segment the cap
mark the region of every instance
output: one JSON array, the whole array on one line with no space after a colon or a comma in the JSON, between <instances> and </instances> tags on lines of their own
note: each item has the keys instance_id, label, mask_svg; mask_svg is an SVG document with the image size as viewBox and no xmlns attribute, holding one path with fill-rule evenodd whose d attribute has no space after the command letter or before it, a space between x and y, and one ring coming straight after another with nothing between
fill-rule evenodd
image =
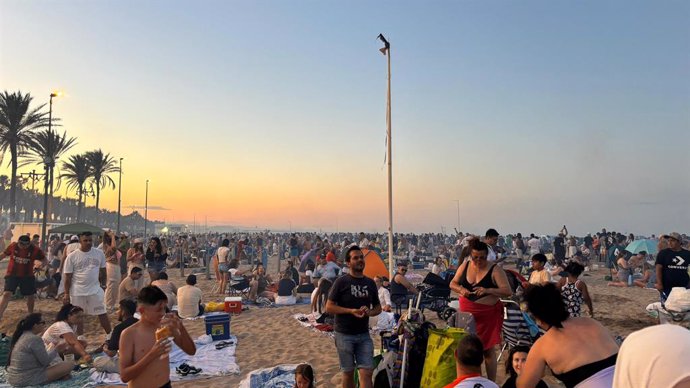
<instances>
[{"instance_id":1,"label":"cap","mask_svg":"<svg viewBox=\"0 0 690 388\"><path fill-rule=\"evenodd\" d=\"M25 235L21 235L18 239L18 241L26 243L29 243L30 241L30 240L29 236Z\"/></svg>"},{"instance_id":2,"label":"cap","mask_svg":"<svg viewBox=\"0 0 690 388\"><path fill-rule=\"evenodd\" d=\"M670 238L677 240L677 241L682 242L683 240L680 234L676 232L673 232L666 235L663 237Z\"/></svg>"},{"instance_id":3,"label":"cap","mask_svg":"<svg viewBox=\"0 0 690 388\"><path fill-rule=\"evenodd\" d=\"M73 235L70 238L70 240L71 242L75 242L79 240L79 237L77 235Z\"/></svg>"}]
</instances>

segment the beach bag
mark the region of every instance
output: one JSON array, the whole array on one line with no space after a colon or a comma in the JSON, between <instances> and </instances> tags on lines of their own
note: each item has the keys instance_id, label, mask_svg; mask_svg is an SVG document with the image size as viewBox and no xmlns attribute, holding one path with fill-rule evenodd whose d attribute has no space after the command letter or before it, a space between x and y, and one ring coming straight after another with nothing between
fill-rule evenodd
<instances>
[{"instance_id":1,"label":"beach bag","mask_svg":"<svg viewBox=\"0 0 690 388\"><path fill-rule=\"evenodd\" d=\"M686 289L682 287L673 287L667 299L664 304L666 309L677 312L683 312L690 311L690 289Z\"/></svg>"},{"instance_id":2,"label":"beach bag","mask_svg":"<svg viewBox=\"0 0 690 388\"><path fill-rule=\"evenodd\" d=\"M441 388L455 380L456 376L456 365L454 353L458 343L467 333L462 329L449 327L445 329L429 329L429 337L427 347L427 352L422 375L421 386L427 388Z\"/></svg>"}]
</instances>

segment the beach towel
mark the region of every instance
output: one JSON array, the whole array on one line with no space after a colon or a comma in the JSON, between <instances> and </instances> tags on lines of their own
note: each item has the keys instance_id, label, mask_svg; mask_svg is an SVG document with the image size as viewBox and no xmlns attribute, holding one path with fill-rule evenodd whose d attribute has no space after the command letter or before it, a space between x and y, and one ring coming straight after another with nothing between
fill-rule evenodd
<instances>
[{"instance_id":1,"label":"beach towel","mask_svg":"<svg viewBox=\"0 0 690 388\"><path fill-rule=\"evenodd\" d=\"M295 370L299 364L283 364L275 367L259 369L250 372L245 379L243 379L238 388L292 388L295 384Z\"/></svg>"},{"instance_id":2,"label":"beach towel","mask_svg":"<svg viewBox=\"0 0 690 388\"><path fill-rule=\"evenodd\" d=\"M196 347L196 354L192 356L188 355L173 343L173 348L170 353L170 380L173 381L191 380L216 376L221 376L240 373L240 368L236 361L235 354L237 343L237 337L231 336L229 340L235 344L220 349L216 349L216 344L222 341L214 341L203 345L203 341L195 340ZM96 385L125 385L120 378L120 374L116 373L99 372L91 368L90 378L90 382ZM176 373L176 368L180 366L183 362L201 369L201 373L194 375L182 376Z\"/></svg>"},{"instance_id":3,"label":"beach towel","mask_svg":"<svg viewBox=\"0 0 690 388\"><path fill-rule=\"evenodd\" d=\"M460 311L471 313L475 318L477 334L483 343L485 351L501 343L501 332L504 314L503 305L500 301L493 305L486 305L473 302L463 297L459 298L460 307Z\"/></svg>"},{"instance_id":4,"label":"beach towel","mask_svg":"<svg viewBox=\"0 0 690 388\"><path fill-rule=\"evenodd\" d=\"M329 337L334 338L334 334L331 327L331 331L323 330L319 328L324 328L323 324L317 322L315 317L311 314L300 314L302 313L293 315L293 317L301 326L309 328L317 332L325 335Z\"/></svg>"},{"instance_id":5,"label":"beach towel","mask_svg":"<svg viewBox=\"0 0 690 388\"><path fill-rule=\"evenodd\" d=\"M95 386L90 382L89 377L90 373L88 369L75 372L72 372L70 380L58 381L44 385L39 386L45 388L70 388L81 387L85 388ZM0 368L0 388L11 388L11 385L6 383L6 376L7 372L4 368Z\"/></svg>"}]
</instances>

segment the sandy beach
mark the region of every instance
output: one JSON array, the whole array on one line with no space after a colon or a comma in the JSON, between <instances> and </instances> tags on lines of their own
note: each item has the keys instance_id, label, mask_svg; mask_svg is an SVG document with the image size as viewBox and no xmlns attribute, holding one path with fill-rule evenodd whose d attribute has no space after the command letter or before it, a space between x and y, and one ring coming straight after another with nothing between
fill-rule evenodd
<instances>
[{"instance_id":1,"label":"sandy beach","mask_svg":"<svg viewBox=\"0 0 690 388\"><path fill-rule=\"evenodd\" d=\"M288 307L268 308L249 307L250 309L232 317L231 332L238 337L237 360L241 371L240 375L218 377L175 383L176 387L235 387L252 370L273 366L278 364L308 362L315 368L318 387L339 387L340 380L336 350L332 339L324 335L302 327L292 318L292 314L309 312L308 304ZM581 278L588 284L594 301L595 317L616 335L625 336L634 331L656 323L645 314L645 307L658 298L654 290L608 287L603 277L608 274L607 268L585 273ZM16 324L26 313L26 306L23 299L11 302L0 325L0 332L11 335ZM85 333L90 345L88 349L92 350L104 341L105 335L94 317L86 317L85 322ZM44 313L47 321L51 323L62 302L42 299L37 301L35 310ZM199 286L204 292L205 301L221 301L222 297L212 295L214 280L207 280L205 274L198 274ZM184 323L193 338L206 333L203 320L185 321ZM178 268L168 271L171 280L178 286L185 284ZM277 261L274 256L269 264L269 273L275 277L277 270ZM445 327L432 311L425 316L440 327ZM554 379L548 375L545 379L552 388L562 386ZM505 377L500 366L498 381L502 383ZM111 314L111 323L116 324L116 315ZM5 271L6 261L0 265L0 271ZM376 338L374 342L379 347L380 342ZM190 274L190 269L186 269L186 274Z\"/></svg>"}]
</instances>

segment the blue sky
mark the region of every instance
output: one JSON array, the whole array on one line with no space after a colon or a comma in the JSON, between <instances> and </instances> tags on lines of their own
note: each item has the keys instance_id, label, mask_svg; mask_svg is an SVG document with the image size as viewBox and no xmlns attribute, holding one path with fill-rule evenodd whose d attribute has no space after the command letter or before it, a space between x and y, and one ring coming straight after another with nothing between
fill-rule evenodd
<instances>
[{"instance_id":1,"label":"blue sky","mask_svg":"<svg viewBox=\"0 0 690 388\"><path fill-rule=\"evenodd\" d=\"M397 2L271 1L3 1L0 5L0 84L3 90L22 90L44 100L50 90L62 88L69 96L55 103L55 112L71 135L80 138L76 153L99 147L127 160L123 182L124 204L142 204L144 181L151 178L153 202L174 210L153 215L178 222L206 216L210 223L234 223L286 229L288 221L300 228L335 229L381 231L386 228L385 111L386 61L375 38L381 32L392 42L393 72L394 217L397 231L438 231L458 226L455 199L461 199L461 230L480 232L493 225L502 232L555 233L565 222L577 234L602 228L651 234L690 229L690 155L690 3L681 1L645 2L488 1ZM116 192L109 192L102 202L108 208L116 207Z\"/></svg>"}]
</instances>

